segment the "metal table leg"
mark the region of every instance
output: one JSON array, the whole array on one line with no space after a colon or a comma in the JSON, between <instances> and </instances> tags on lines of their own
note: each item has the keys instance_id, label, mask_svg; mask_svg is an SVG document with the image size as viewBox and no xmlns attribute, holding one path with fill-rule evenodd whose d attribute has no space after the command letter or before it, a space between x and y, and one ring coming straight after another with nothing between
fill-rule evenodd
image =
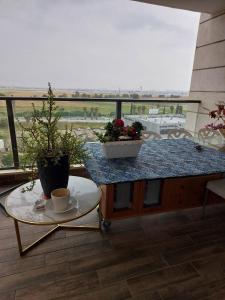
<instances>
[{"instance_id":1,"label":"metal table leg","mask_svg":"<svg viewBox=\"0 0 225 300\"><path fill-rule=\"evenodd\" d=\"M15 219L14 218L14 223L16 234L19 252L20 254L20 256L22 256L52 234L53 233L58 230L81 230L100 231L101 233L101 222L102 222L100 213L98 213L99 218L98 225L75 225L59 224L57 225L39 238L29 245L23 248L21 238L21 236L19 228L19 222Z\"/></svg>"},{"instance_id":2,"label":"metal table leg","mask_svg":"<svg viewBox=\"0 0 225 300\"><path fill-rule=\"evenodd\" d=\"M46 234L42 235L39 239L36 240L31 244L23 248L21 240L21 237L19 227L18 221L15 219L14 218L14 222L16 234L18 246L19 252L21 257L22 256L25 254L30 250L49 236L54 232L59 229L59 225L55 226L53 229L49 230Z\"/></svg>"},{"instance_id":3,"label":"metal table leg","mask_svg":"<svg viewBox=\"0 0 225 300\"><path fill-rule=\"evenodd\" d=\"M205 219L206 212L204 211L206 211L206 207L208 199L208 192L209 192L207 188L204 195L203 206L203 211L202 218Z\"/></svg>"}]
</instances>

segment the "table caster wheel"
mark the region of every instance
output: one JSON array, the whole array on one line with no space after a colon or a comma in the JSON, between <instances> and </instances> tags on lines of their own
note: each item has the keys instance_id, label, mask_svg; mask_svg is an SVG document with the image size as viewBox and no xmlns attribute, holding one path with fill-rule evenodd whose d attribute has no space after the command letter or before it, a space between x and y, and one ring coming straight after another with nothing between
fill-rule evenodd
<instances>
[{"instance_id":1,"label":"table caster wheel","mask_svg":"<svg viewBox=\"0 0 225 300\"><path fill-rule=\"evenodd\" d=\"M111 221L105 220L102 222L103 227L105 231L109 231L111 226Z\"/></svg>"}]
</instances>

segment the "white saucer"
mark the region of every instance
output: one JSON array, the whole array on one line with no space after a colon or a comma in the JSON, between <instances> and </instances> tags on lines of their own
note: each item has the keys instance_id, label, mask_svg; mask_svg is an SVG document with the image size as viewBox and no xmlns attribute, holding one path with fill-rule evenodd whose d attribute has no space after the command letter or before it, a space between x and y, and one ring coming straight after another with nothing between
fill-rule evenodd
<instances>
[{"instance_id":1,"label":"white saucer","mask_svg":"<svg viewBox=\"0 0 225 300\"><path fill-rule=\"evenodd\" d=\"M53 212L59 214L67 212L75 208L75 203L71 202L70 201L68 208L66 210L62 211L57 211L53 209L52 210Z\"/></svg>"}]
</instances>

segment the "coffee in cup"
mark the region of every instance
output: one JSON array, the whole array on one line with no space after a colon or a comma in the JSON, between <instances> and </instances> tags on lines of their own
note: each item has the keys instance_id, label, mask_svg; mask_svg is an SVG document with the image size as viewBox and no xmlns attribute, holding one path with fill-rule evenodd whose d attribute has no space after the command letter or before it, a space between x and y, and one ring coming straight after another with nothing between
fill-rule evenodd
<instances>
[{"instance_id":1,"label":"coffee in cup","mask_svg":"<svg viewBox=\"0 0 225 300\"><path fill-rule=\"evenodd\" d=\"M60 189L56 189L51 192L51 197L53 205L53 209L58 212L63 211L65 211L68 207L69 205L70 193L69 189L65 188L58 188Z\"/></svg>"}]
</instances>

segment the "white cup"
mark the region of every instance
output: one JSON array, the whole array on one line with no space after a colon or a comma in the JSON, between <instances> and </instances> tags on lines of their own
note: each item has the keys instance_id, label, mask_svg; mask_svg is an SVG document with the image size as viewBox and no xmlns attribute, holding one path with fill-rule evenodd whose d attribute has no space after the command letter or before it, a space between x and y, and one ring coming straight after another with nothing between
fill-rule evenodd
<instances>
[{"instance_id":1,"label":"white cup","mask_svg":"<svg viewBox=\"0 0 225 300\"><path fill-rule=\"evenodd\" d=\"M65 211L68 207L69 205L70 193L69 189L65 188L58 188L60 189L56 189L51 192L51 197L53 205L54 210L58 212L63 211Z\"/></svg>"}]
</instances>

